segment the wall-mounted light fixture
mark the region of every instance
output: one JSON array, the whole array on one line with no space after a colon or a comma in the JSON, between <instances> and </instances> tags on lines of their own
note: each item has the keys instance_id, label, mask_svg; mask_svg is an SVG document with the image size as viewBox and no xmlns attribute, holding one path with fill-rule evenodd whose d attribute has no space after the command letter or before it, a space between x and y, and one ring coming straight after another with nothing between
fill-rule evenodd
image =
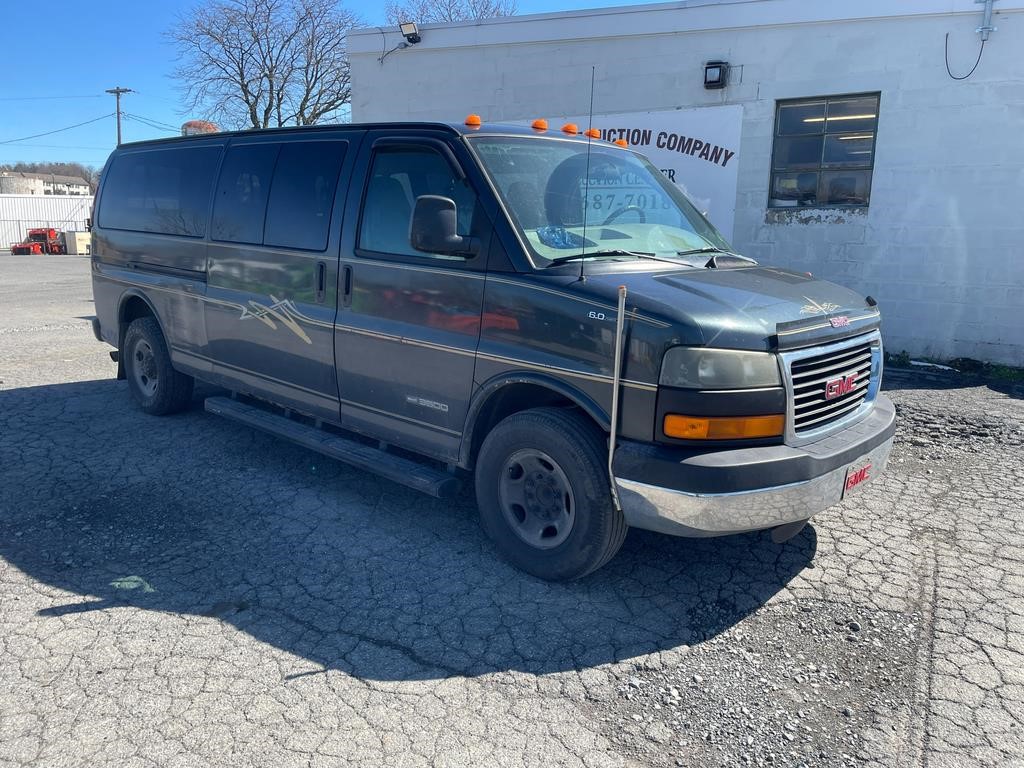
<instances>
[{"instance_id":1,"label":"wall-mounted light fixture","mask_svg":"<svg viewBox=\"0 0 1024 768\"><path fill-rule=\"evenodd\" d=\"M404 22L399 24L401 33L405 39L410 44L415 44L420 42L422 38L419 33L417 24L414 22Z\"/></svg>"},{"instance_id":2,"label":"wall-mounted light fixture","mask_svg":"<svg viewBox=\"0 0 1024 768\"><path fill-rule=\"evenodd\" d=\"M726 87L728 79L729 67L728 62L722 61L710 61L705 64L704 71L704 85L705 89L722 89Z\"/></svg>"}]
</instances>

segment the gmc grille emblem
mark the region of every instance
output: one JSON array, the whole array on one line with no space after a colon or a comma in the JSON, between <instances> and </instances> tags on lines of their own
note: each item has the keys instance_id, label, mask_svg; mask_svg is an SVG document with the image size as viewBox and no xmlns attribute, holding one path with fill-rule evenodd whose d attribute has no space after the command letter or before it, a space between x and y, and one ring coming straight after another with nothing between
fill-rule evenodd
<instances>
[{"instance_id":1,"label":"gmc grille emblem","mask_svg":"<svg viewBox=\"0 0 1024 768\"><path fill-rule=\"evenodd\" d=\"M831 400L847 394L853 390L856 384L858 373L851 373L840 377L827 381L825 387L825 400Z\"/></svg>"},{"instance_id":2,"label":"gmc grille emblem","mask_svg":"<svg viewBox=\"0 0 1024 768\"><path fill-rule=\"evenodd\" d=\"M829 319L830 325L834 328L839 328L849 326L850 322L848 316L836 316Z\"/></svg>"}]
</instances>

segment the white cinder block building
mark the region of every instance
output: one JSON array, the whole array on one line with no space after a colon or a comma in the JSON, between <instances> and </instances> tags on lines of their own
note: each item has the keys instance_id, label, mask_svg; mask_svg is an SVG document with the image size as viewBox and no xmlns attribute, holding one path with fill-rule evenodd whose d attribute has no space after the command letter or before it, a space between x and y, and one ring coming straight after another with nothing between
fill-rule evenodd
<instances>
[{"instance_id":1,"label":"white cinder block building","mask_svg":"<svg viewBox=\"0 0 1024 768\"><path fill-rule=\"evenodd\" d=\"M610 138L627 137L678 181L740 251L763 262L815 273L873 295L883 307L887 350L946 359L964 356L1024 367L1024 24L1024 0L994 0L989 33L981 34L987 4L970 0L688 0L663 4L493 19L475 23L423 26L419 43L402 48L399 30L373 28L352 34L353 120L460 120L471 112L488 121L588 119L592 67L595 78L593 124ZM707 88L705 67L710 62L728 63L725 88Z\"/></svg>"}]
</instances>

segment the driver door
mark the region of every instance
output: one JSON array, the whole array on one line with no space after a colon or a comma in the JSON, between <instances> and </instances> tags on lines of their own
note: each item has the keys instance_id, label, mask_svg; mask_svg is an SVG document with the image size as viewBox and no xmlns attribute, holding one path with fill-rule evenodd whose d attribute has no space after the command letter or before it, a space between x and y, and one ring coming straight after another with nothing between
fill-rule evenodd
<instances>
[{"instance_id":1,"label":"driver door","mask_svg":"<svg viewBox=\"0 0 1024 768\"><path fill-rule=\"evenodd\" d=\"M378 132L368 135L359 164L366 174L354 242L345 246L342 261L342 298L337 322L336 343L342 422L351 428L445 460L457 456L472 390L484 290L486 253L467 258L418 252L409 245L410 218L417 196L439 195L453 199L457 205L459 233L486 239L490 225L478 203L476 192L462 173L451 147L440 138L398 137Z\"/></svg>"}]
</instances>

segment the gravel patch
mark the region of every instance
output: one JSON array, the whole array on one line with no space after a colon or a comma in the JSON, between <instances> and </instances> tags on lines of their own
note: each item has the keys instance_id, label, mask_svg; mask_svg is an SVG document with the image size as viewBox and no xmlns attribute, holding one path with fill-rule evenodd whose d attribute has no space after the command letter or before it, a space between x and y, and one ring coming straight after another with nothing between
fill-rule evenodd
<instances>
[{"instance_id":1,"label":"gravel patch","mask_svg":"<svg viewBox=\"0 0 1024 768\"><path fill-rule=\"evenodd\" d=\"M902 731L912 704L911 685L921 637L921 616L868 610L852 615L849 607L818 601L801 601L760 610L738 627L690 649L679 664L653 672L638 665L620 681L610 712L600 716L617 732L616 745L642 763L657 766L734 766L738 765L817 766L856 765L871 757L890 753L892 736Z\"/></svg>"}]
</instances>

